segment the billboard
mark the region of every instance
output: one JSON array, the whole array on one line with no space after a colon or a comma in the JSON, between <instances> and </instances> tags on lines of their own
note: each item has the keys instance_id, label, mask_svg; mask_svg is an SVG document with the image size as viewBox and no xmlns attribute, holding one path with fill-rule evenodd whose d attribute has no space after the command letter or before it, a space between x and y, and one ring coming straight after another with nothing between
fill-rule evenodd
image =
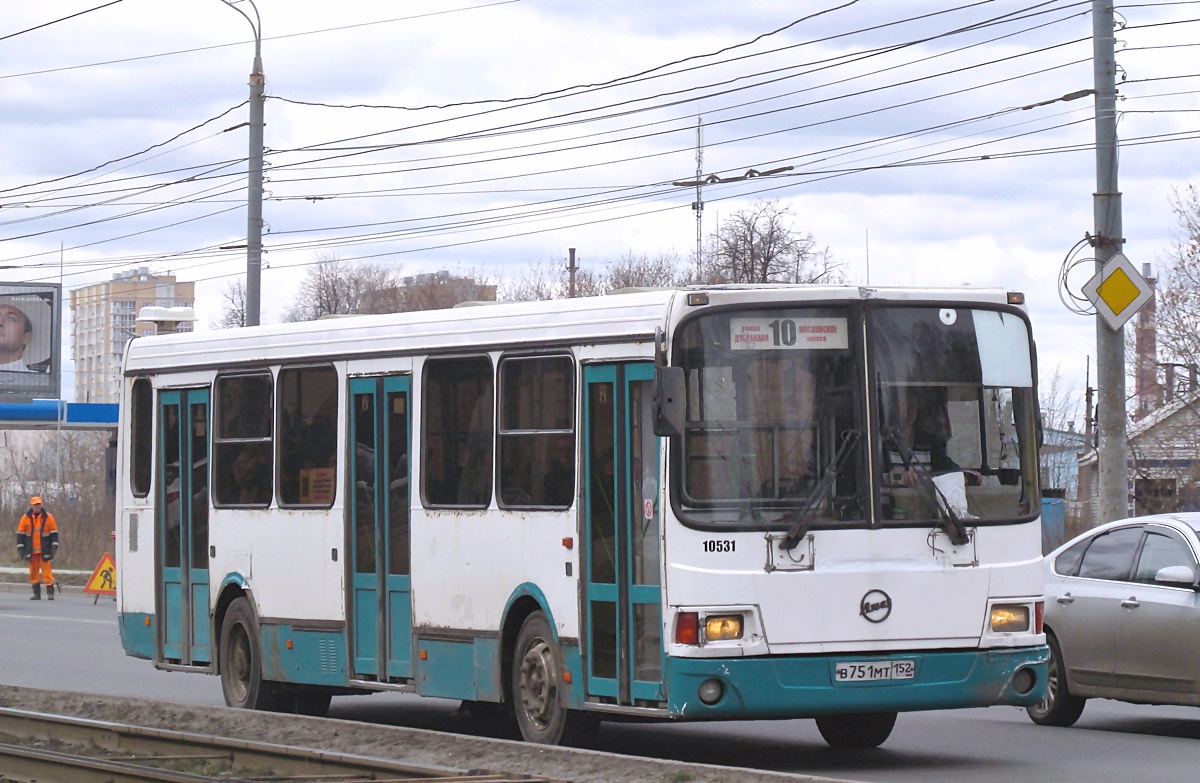
<instances>
[{"instance_id":1,"label":"billboard","mask_svg":"<svg viewBox=\"0 0 1200 783\"><path fill-rule=\"evenodd\" d=\"M0 400L10 401L35 398L58 399L60 395L61 340L61 286L56 283L16 283L0 282Z\"/></svg>"}]
</instances>

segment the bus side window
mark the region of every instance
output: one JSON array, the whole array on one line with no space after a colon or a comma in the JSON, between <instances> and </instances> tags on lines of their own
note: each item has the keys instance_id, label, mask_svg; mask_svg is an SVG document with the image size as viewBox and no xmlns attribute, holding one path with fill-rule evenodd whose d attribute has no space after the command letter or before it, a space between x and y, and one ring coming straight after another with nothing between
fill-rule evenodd
<instances>
[{"instance_id":1,"label":"bus side window","mask_svg":"<svg viewBox=\"0 0 1200 783\"><path fill-rule=\"evenodd\" d=\"M127 414L129 419L131 450L129 463L131 487L133 494L138 497L144 497L149 494L152 474L152 449L153 439L152 432L153 410L151 382L145 378L138 378L133 383L130 404Z\"/></svg>"},{"instance_id":2,"label":"bus side window","mask_svg":"<svg viewBox=\"0 0 1200 783\"><path fill-rule=\"evenodd\" d=\"M573 362L569 356L554 356L505 358L500 365L501 417L499 431L499 502L502 507L542 508L568 508L575 497L576 455L574 425L574 381Z\"/></svg>"},{"instance_id":3,"label":"bus side window","mask_svg":"<svg viewBox=\"0 0 1200 783\"><path fill-rule=\"evenodd\" d=\"M492 446L494 439L492 360L485 356L464 358L430 360L426 362L424 379L422 496L426 505L484 508L490 503L492 485Z\"/></svg>"},{"instance_id":4,"label":"bus side window","mask_svg":"<svg viewBox=\"0 0 1200 783\"><path fill-rule=\"evenodd\" d=\"M272 377L268 372L251 374L219 377L216 384L217 425L214 429L214 447L215 461L213 483L213 496L216 506L268 507L273 493Z\"/></svg>"},{"instance_id":5,"label":"bus side window","mask_svg":"<svg viewBox=\"0 0 1200 783\"><path fill-rule=\"evenodd\" d=\"M338 384L336 371L331 367L302 367L281 370L278 377L279 501L281 506L312 506L329 507L333 503L336 485L336 428Z\"/></svg>"}]
</instances>

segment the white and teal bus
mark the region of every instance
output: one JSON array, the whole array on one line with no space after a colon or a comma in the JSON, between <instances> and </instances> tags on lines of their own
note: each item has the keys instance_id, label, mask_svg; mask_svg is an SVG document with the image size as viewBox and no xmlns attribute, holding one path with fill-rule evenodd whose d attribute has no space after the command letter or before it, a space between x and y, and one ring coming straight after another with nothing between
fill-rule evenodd
<instances>
[{"instance_id":1,"label":"white and teal bus","mask_svg":"<svg viewBox=\"0 0 1200 783\"><path fill-rule=\"evenodd\" d=\"M1039 703L1048 688L1042 611L1035 358L1021 294L992 290L779 286L725 286L630 292L595 298L468 307L134 339L126 351L119 439L118 559L120 632L125 651L163 669L218 674L229 705L323 715L333 695L391 690L461 700L471 709L514 715L527 741L577 742L602 719L716 720L813 718L831 745L866 747L883 743L900 711Z\"/></svg>"}]
</instances>

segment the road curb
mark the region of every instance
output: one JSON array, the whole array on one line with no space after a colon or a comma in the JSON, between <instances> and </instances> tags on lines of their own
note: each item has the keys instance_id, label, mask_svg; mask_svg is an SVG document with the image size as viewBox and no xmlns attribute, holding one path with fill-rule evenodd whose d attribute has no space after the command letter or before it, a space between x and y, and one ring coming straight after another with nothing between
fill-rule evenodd
<instances>
[{"instance_id":1,"label":"road curb","mask_svg":"<svg viewBox=\"0 0 1200 783\"><path fill-rule=\"evenodd\" d=\"M636 757L607 752L529 744L522 742L335 719L326 719L213 707L202 707L123 697L110 697L0 685L0 706L103 720L121 716L121 721L130 725L180 730L234 738L253 737L297 746L468 770L482 769L512 775L537 775L574 783L670 783L675 780L696 783L854 783L841 779Z\"/></svg>"}]
</instances>

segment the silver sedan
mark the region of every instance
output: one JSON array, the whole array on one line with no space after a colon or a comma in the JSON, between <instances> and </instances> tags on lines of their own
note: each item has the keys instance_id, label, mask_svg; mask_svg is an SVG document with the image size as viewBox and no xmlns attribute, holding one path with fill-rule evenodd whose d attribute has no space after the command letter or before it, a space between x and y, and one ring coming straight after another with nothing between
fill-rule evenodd
<instances>
[{"instance_id":1,"label":"silver sedan","mask_svg":"<svg viewBox=\"0 0 1200 783\"><path fill-rule=\"evenodd\" d=\"M1196 554L1200 552L1200 513L1181 513L1124 519L1097 527L1059 547L1045 558L1045 628L1051 652L1047 700L1026 710L1037 724L1069 727L1081 716L1087 698L1097 697L1147 704L1200 705L1200 568Z\"/></svg>"}]
</instances>

